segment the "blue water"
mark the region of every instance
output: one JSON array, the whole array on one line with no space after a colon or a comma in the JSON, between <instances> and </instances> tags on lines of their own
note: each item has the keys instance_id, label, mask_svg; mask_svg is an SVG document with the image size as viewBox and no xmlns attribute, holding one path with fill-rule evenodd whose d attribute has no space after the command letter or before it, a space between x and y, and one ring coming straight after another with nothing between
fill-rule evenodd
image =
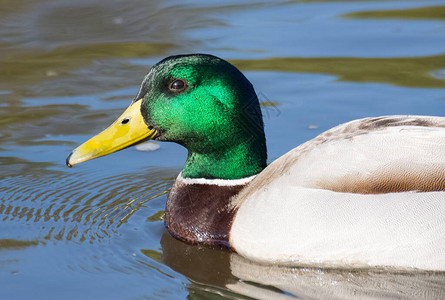
<instances>
[{"instance_id":1,"label":"blue water","mask_svg":"<svg viewBox=\"0 0 445 300\"><path fill-rule=\"evenodd\" d=\"M232 253L187 245L173 239L165 231L162 219L167 193L186 158L186 149L171 143L162 143L157 151L142 152L132 148L69 169L65 167L65 158L72 149L110 124L136 95L140 83L150 66L165 56L182 53L210 53L229 60L238 65L254 85L263 106L269 161L274 160L301 143L338 124L362 117L397 114L445 115L445 79L441 75L445 69L445 17L438 17L432 12L445 10L444 1L276 1L272 3L257 1L186 2L160 1L20 1L5 0L0 14L0 299L182 299L313 298L384 297L439 298L444 295L445 275L440 273L405 274L388 270L340 270L271 268L253 264ZM398 14L388 18L346 16L352 12L399 10ZM426 13L412 10L440 6ZM332 67L325 71L325 59L331 59ZM263 62L267 67L256 67L255 62ZM292 59L300 59L296 65L289 66ZM369 76L377 65L376 75Z\"/></svg>"}]
</instances>

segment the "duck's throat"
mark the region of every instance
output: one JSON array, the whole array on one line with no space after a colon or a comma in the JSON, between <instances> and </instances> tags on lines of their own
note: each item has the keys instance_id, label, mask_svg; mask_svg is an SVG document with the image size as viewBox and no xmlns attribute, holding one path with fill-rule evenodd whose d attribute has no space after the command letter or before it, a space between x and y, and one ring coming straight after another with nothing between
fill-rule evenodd
<instances>
[{"instance_id":1,"label":"duck's throat","mask_svg":"<svg viewBox=\"0 0 445 300\"><path fill-rule=\"evenodd\" d=\"M237 179L249 177L260 173L266 166L266 161L267 157L265 144L264 142L257 145L247 143L243 143L236 146L228 147L222 149L218 151L212 151L200 153L189 151L187 160L182 171L182 177L187 178L227 179Z\"/></svg>"},{"instance_id":2,"label":"duck's throat","mask_svg":"<svg viewBox=\"0 0 445 300\"><path fill-rule=\"evenodd\" d=\"M238 208L233 199L253 177L237 180L214 180L182 178L181 173L173 186L168 198L165 213L165 223L170 233L175 237L186 242L194 244L203 244L217 246L230 247L229 240L229 235L233 219Z\"/></svg>"}]
</instances>

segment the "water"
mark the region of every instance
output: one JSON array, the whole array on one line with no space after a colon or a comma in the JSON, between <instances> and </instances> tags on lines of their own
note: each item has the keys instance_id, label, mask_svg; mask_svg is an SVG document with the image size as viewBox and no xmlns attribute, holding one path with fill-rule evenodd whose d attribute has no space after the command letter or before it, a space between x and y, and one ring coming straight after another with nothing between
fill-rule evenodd
<instances>
[{"instance_id":1,"label":"water","mask_svg":"<svg viewBox=\"0 0 445 300\"><path fill-rule=\"evenodd\" d=\"M445 115L445 7L443 1L276 1L272 3L257 1L187 2L129 0L131 1L2 0L0 7L0 298L5 299L99 299L206 299L261 298L265 299L310 298L379 298L383 297L440 298L445 294L445 274L426 272L406 273L394 270L333 270L318 268L281 268L252 264L233 253L182 244L165 233L162 219L167 192L186 159L186 151L176 144L164 143L154 152L141 152L133 148L68 169L64 165L67 154L76 146L111 123L136 94L139 84L151 65L167 55L197 52L210 53L227 59L240 68L253 83L263 104L270 162L299 144L340 123L362 117L395 114Z\"/></svg>"}]
</instances>

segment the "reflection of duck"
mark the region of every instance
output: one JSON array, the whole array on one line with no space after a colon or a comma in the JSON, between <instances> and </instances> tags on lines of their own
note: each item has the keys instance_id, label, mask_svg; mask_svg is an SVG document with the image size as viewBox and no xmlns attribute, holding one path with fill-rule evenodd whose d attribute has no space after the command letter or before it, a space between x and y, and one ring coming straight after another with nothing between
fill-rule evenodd
<instances>
[{"instance_id":1,"label":"reflection of duck","mask_svg":"<svg viewBox=\"0 0 445 300\"><path fill-rule=\"evenodd\" d=\"M266 149L261 112L256 95L251 84L235 67L216 57L198 54L170 57L155 65L145 78L136 98L120 118L106 130L74 150L67 159L67 164L72 165L119 150L146 139L177 142L190 150L184 167L173 186L167 202L165 222L169 230L175 237L188 242L228 246L247 258L259 261L286 264L323 264L331 266L390 266L429 269L445 269L445 168L445 117L394 116L357 120L336 127L289 152L266 167Z\"/></svg>"},{"instance_id":2,"label":"reflection of duck","mask_svg":"<svg viewBox=\"0 0 445 300\"><path fill-rule=\"evenodd\" d=\"M442 283L445 279L445 272L402 272L389 269L357 270L318 268L300 268L256 263L246 259L235 253L227 251L220 251L197 245L189 245L181 242L164 233L161 239L162 254L158 256L161 262L190 279L192 283L187 287L191 294L200 295L205 299L210 298L214 293L229 298L240 298L239 294L257 299L295 299L296 297L304 299L390 299L396 298L411 299L443 299L445 295L445 287ZM152 259L154 250L141 250L141 252Z\"/></svg>"}]
</instances>

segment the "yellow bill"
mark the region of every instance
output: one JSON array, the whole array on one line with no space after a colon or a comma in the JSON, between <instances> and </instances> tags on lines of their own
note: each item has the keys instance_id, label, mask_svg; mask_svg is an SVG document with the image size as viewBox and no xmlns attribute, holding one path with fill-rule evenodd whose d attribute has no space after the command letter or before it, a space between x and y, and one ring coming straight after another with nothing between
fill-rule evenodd
<instances>
[{"instance_id":1,"label":"yellow bill","mask_svg":"<svg viewBox=\"0 0 445 300\"><path fill-rule=\"evenodd\" d=\"M90 139L72 151L66 161L67 166L71 167L76 164L113 153L135 144L156 137L156 129L149 129L142 117L140 108L141 106L142 100L139 101L133 102L117 120L113 124L103 131Z\"/></svg>"}]
</instances>

